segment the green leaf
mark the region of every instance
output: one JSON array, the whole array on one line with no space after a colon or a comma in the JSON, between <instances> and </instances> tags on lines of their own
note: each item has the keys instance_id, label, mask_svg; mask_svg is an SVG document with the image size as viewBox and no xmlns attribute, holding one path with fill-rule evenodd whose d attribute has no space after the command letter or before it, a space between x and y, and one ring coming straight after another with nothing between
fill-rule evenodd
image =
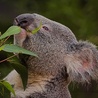
<instances>
[{"instance_id":1,"label":"green leaf","mask_svg":"<svg viewBox=\"0 0 98 98\"><path fill-rule=\"evenodd\" d=\"M29 55L33 56L38 57L36 54L30 51L18 46L11 44L4 44L6 45L2 45L0 48L0 50L2 50L8 52L20 53Z\"/></svg>"},{"instance_id":2,"label":"green leaf","mask_svg":"<svg viewBox=\"0 0 98 98\"><path fill-rule=\"evenodd\" d=\"M1 46L0 49L0 51L4 49L4 46Z\"/></svg>"},{"instance_id":3,"label":"green leaf","mask_svg":"<svg viewBox=\"0 0 98 98\"><path fill-rule=\"evenodd\" d=\"M12 26L9 28L8 29L5 33L0 36L0 40L8 36L15 35L13 34L18 34L21 30L21 28L17 26Z\"/></svg>"},{"instance_id":4,"label":"green leaf","mask_svg":"<svg viewBox=\"0 0 98 98\"><path fill-rule=\"evenodd\" d=\"M6 61L2 63L0 63L0 80L5 78L13 70L13 67L12 67L9 62L6 62ZM2 54L0 56L2 56ZM4 54L5 55L5 54ZM2 57L3 58L3 57ZM4 60L4 59L3 59ZM0 60L1 61L1 60Z\"/></svg>"},{"instance_id":5,"label":"green leaf","mask_svg":"<svg viewBox=\"0 0 98 98\"><path fill-rule=\"evenodd\" d=\"M42 22L41 22L39 27L38 27L33 30L32 29L32 34L36 34L41 28L42 26Z\"/></svg>"},{"instance_id":6,"label":"green leaf","mask_svg":"<svg viewBox=\"0 0 98 98\"><path fill-rule=\"evenodd\" d=\"M11 98L11 94L9 90L2 84L0 82L0 98ZM2 80L1 79L1 81L2 81Z\"/></svg>"},{"instance_id":7,"label":"green leaf","mask_svg":"<svg viewBox=\"0 0 98 98\"><path fill-rule=\"evenodd\" d=\"M6 87L9 91L13 93L15 97L15 93L14 90L11 85L7 82L3 80L3 81L0 82L0 84L4 85L4 87Z\"/></svg>"},{"instance_id":8,"label":"green leaf","mask_svg":"<svg viewBox=\"0 0 98 98\"><path fill-rule=\"evenodd\" d=\"M21 64L16 62L17 61L12 61L11 64L16 71L20 74L22 81L24 89L25 90L27 84L28 76L28 72L26 67Z\"/></svg>"}]
</instances>

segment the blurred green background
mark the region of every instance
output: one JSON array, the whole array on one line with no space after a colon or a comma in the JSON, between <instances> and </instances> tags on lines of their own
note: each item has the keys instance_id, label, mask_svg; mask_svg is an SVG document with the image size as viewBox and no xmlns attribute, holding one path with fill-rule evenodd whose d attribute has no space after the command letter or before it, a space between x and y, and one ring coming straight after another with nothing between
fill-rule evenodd
<instances>
[{"instance_id":1,"label":"blurred green background","mask_svg":"<svg viewBox=\"0 0 98 98\"><path fill-rule=\"evenodd\" d=\"M13 23L14 18L18 15L24 13L37 13L46 16L46 17L61 23L67 26L73 31L79 41L80 39L84 40L88 40L93 43L97 45L98 45L98 8L98 0L0 0L0 30L2 33L6 31L8 27L12 25ZM97 85L98 83L96 83L93 81L92 80L92 84L88 85L77 85L71 84L70 86L70 90L73 98L98 98L98 87ZM1 54L0 59L3 59L2 56L4 57L5 56Z\"/></svg>"}]
</instances>

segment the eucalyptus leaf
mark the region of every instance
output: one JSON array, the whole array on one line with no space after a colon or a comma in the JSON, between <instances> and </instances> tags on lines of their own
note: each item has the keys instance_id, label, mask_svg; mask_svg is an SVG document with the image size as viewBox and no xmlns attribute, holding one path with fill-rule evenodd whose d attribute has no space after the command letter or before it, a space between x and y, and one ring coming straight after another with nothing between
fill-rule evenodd
<instances>
[{"instance_id":1,"label":"eucalyptus leaf","mask_svg":"<svg viewBox=\"0 0 98 98\"><path fill-rule=\"evenodd\" d=\"M32 29L32 34L36 34L41 28L42 27L42 23L41 21L39 26L40 27L38 27L33 30Z\"/></svg>"},{"instance_id":2,"label":"eucalyptus leaf","mask_svg":"<svg viewBox=\"0 0 98 98\"><path fill-rule=\"evenodd\" d=\"M9 90L2 84L0 82L0 98L11 98L11 94Z\"/></svg>"},{"instance_id":3,"label":"eucalyptus leaf","mask_svg":"<svg viewBox=\"0 0 98 98\"><path fill-rule=\"evenodd\" d=\"M21 30L21 28L17 26L13 26L9 27L7 31L3 34L0 36L0 40L7 37L8 36L15 35L13 34L18 34Z\"/></svg>"},{"instance_id":4,"label":"eucalyptus leaf","mask_svg":"<svg viewBox=\"0 0 98 98\"><path fill-rule=\"evenodd\" d=\"M37 57L39 57L34 53L21 47L17 46L13 44L4 44L6 45L2 45L0 48L0 52L2 50L7 52L20 53L29 55Z\"/></svg>"},{"instance_id":5,"label":"eucalyptus leaf","mask_svg":"<svg viewBox=\"0 0 98 98\"><path fill-rule=\"evenodd\" d=\"M0 48L0 51L4 49L4 47L2 45Z\"/></svg>"},{"instance_id":6,"label":"eucalyptus leaf","mask_svg":"<svg viewBox=\"0 0 98 98\"><path fill-rule=\"evenodd\" d=\"M15 97L15 93L14 90L11 85L7 82L3 80L4 81L0 81L0 84L4 85L4 87L6 87L9 91L13 93Z\"/></svg>"}]
</instances>

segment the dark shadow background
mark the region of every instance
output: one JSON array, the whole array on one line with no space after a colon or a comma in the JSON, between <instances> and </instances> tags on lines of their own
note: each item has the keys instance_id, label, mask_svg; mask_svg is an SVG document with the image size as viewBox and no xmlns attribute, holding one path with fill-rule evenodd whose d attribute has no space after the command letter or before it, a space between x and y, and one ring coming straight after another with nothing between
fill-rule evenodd
<instances>
[{"instance_id":1,"label":"dark shadow background","mask_svg":"<svg viewBox=\"0 0 98 98\"><path fill-rule=\"evenodd\" d=\"M79 39L86 40L88 40L93 43L97 45L98 45L98 0L0 0L0 30L2 33L6 31L8 27L12 25L13 23L14 18L18 15L24 13L37 13L45 16L51 19L61 23L67 26L73 31L79 41ZM92 84L88 85L77 85L71 84L70 86L70 90L73 98L98 98L98 83L96 83L93 81L92 80ZM5 54L1 54L0 58L4 57Z\"/></svg>"}]
</instances>

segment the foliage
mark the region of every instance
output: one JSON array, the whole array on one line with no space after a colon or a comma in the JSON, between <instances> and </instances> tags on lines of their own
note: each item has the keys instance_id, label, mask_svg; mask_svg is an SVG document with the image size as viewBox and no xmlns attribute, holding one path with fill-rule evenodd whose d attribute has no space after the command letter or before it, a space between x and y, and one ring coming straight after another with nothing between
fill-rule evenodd
<instances>
[{"instance_id":1,"label":"foliage","mask_svg":"<svg viewBox=\"0 0 98 98\"><path fill-rule=\"evenodd\" d=\"M21 31L20 27L16 26L11 26L5 33L0 36L1 43L0 47L0 51L2 51L2 50L6 52L8 52L15 53L11 56L7 57L7 58L0 61L0 63L7 61L11 64L16 71L20 74L23 84L24 90L25 90L27 84L28 74L27 69L14 58L12 57L14 57L20 53L33 56L38 57L36 54L21 47L11 44L5 44L5 43L11 35L18 34L20 31L21 33ZM1 81L0 79L0 89L1 87L0 92L0 96L1 96L0 98L2 97L5 98L6 95L8 97L6 98L10 98L10 92L11 92L15 95L14 89L12 87L9 83L4 80L1 80L5 77L3 75L1 79L0 77ZM33 31L32 32L32 33L36 33L40 28L39 27L37 28ZM0 74L2 74L1 72ZM41 28L41 25L40 26Z\"/></svg>"},{"instance_id":2,"label":"foliage","mask_svg":"<svg viewBox=\"0 0 98 98\"><path fill-rule=\"evenodd\" d=\"M5 33L0 36L0 40L8 36L10 36L14 34L18 34L20 31L20 27L15 26L11 26Z\"/></svg>"},{"instance_id":3,"label":"foliage","mask_svg":"<svg viewBox=\"0 0 98 98\"><path fill-rule=\"evenodd\" d=\"M7 89L14 94L15 97L15 93L11 85L7 82L3 80L4 81L0 81L0 86L1 84L3 88L3 86L7 88L5 89ZM3 94L1 91L2 96L4 96L5 95L3 91Z\"/></svg>"}]
</instances>

